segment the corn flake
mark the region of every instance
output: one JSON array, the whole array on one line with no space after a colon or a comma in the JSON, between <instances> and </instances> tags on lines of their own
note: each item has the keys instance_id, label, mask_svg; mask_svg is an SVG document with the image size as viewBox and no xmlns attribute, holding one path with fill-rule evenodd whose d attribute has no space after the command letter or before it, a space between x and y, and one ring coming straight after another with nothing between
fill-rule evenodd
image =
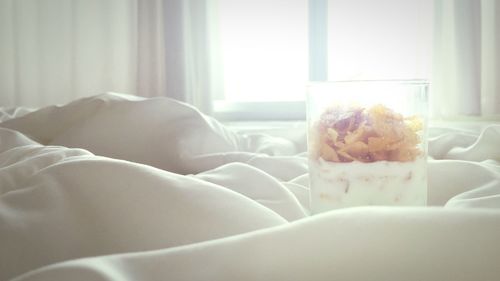
<instances>
[{"instance_id":1,"label":"corn flake","mask_svg":"<svg viewBox=\"0 0 500 281\"><path fill-rule=\"evenodd\" d=\"M321 126L318 130L320 135L315 144L319 149L318 153L325 161L344 162L358 161L363 162L386 161L398 161L403 162L414 161L421 153L419 148L420 138L418 134L423 128L422 120L415 116L405 118L401 115L382 105L376 105L369 108L352 108L344 111L339 107L331 107L322 115Z\"/></svg>"}]
</instances>

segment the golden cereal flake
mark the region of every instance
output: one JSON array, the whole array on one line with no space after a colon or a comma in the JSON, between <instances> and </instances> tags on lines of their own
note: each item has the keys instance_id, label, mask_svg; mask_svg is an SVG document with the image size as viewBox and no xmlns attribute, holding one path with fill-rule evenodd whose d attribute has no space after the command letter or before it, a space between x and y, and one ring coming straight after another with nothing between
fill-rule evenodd
<instances>
[{"instance_id":1,"label":"golden cereal flake","mask_svg":"<svg viewBox=\"0 0 500 281\"><path fill-rule=\"evenodd\" d=\"M327 161L338 162L344 162L359 161L363 162L386 161L399 161L403 162L412 161L422 153L419 148L420 140L418 133L423 129L423 124L421 119L415 116L405 118L401 115L380 104L369 108L352 108L342 111L342 107L331 107L323 114L316 131L320 134L315 143L320 157Z\"/></svg>"}]
</instances>

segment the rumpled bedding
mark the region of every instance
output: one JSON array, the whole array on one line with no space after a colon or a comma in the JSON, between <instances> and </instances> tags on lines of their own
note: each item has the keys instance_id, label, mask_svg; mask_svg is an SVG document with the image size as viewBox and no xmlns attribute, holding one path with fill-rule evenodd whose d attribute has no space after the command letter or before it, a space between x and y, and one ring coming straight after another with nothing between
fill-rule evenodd
<instances>
[{"instance_id":1,"label":"rumpled bedding","mask_svg":"<svg viewBox=\"0 0 500 281\"><path fill-rule=\"evenodd\" d=\"M145 98L109 93L78 100L62 106L52 106L36 110L0 111L0 269L0 280L114 280L381 280L500 280L500 125L492 123L477 131L432 127L429 139L429 207L360 207L337 210L314 216L309 216L307 165L305 153L305 131L296 139L232 130L189 105L165 98Z\"/></svg>"}]
</instances>

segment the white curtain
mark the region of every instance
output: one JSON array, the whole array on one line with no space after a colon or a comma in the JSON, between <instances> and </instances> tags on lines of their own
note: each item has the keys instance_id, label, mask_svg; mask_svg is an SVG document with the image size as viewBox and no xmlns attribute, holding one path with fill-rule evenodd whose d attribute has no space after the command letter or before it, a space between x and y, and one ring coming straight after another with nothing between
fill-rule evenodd
<instances>
[{"instance_id":1,"label":"white curtain","mask_svg":"<svg viewBox=\"0 0 500 281\"><path fill-rule=\"evenodd\" d=\"M207 5L206 1L192 0L154 0L142 1L138 0L138 7L138 71L137 76L138 94L142 96L167 96L193 104L206 113L211 113L212 106L211 98L216 80L212 70L213 46L210 35L213 30L213 6Z\"/></svg>"},{"instance_id":2,"label":"white curtain","mask_svg":"<svg viewBox=\"0 0 500 281\"><path fill-rule=\"evenodd\" d=\"M147 96L168 96L191 103L209 113L211 108L211 97L221 94L220 65L212 61L218 57L214 42L217 38L217 28L214 24L215 1L205 0L0 0L0 106L40 106L65 103L76 98L111 91ZM453 118L460 116L481 116L487 118L499 118L500 108L500 2L495 0L435 0L435 42L432 99L434 117Z\"/></svg>"},{"instance_id":3,"label":"white curtain","mask_svg":"<svg viewBox=\"0 0 500 281\"><path fill-rule=\"evenodd\" d=\"M203 1L157 0L0 0L0 106L25 106L38 107L51 104L61 104L77 98L110 91L147 96L168 96L192 103L208 112L210 108L209 57L208 29L209 11Z\"/></svg>"},{"instance_id":4,"label":"white curtain","mask_svg":"<svg viewBox=\"0 0 500 281\"><path fill-rule=\"evenodd\" d=\"M137 71L137 51L136 34L137 18L135 1L65 0L0 0L0 37L2 41L0 49L0 105L5 106L15 106L19 105L36 107L56 103L63 103L79 97L110 91L135 93L135 78Z\"/></svg>"},{"instance_id":5,"label":"white curtain","mask_svg":"<svg viewBox=\"0 0 500 281\"><path fill-rule=\"evenodd\" d=\"M476 1L464 0L436 0L435 5L435 33L434 72L432 95L432 109L435 117L442 118L459 118L465 116L479 116L485 119L499 119L500 113L500 1L492 0L480 0Z\"/></svg>"}]
</instances>

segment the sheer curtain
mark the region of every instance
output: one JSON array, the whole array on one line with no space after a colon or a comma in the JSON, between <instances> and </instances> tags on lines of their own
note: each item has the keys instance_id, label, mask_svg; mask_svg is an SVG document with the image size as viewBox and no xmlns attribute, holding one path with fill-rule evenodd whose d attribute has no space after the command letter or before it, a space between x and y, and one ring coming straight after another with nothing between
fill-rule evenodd
<instances>
[{"instance_id":1,"label":"sheer curtain","mask_svg":"<svg viewBox=\"0 0 500 281\"><path fill-rule=\"evenodd\" d=\"M156 0L0 0L0 106L26 106L37 107L68 102L76 98L112 91L143 96L168 96L192 103L208 112L210 96L209 56L208 31L209 10L203 1Z\"/></svg>"},{"instance_id":2,"label":"sheer curtain","mask_svg":"<svg viewBox=\"0 0 500 281\"><path fill-rule=\"evenodd\" d=\"M218 52L217 1L195 0L0 0L0 106L39 106L64 103L80 97L111 91L147 96L170 96L190 103L210 114L213 96L222 96L221 58ZM500 2L493 0L435 0L435 38L432 99L432 110L436 118L455 118L461 116L481 116L487 118L498 118L500 111Z\"/></svg>"},{"instance_id":3,"label":"sheer curtain","mask_svg":"<svg viewBox=\"0 0 500 281\"><path fill-rule=\"evenodd\" d=\"M216 90L217 79L213 61L216 58L212 40L214 31L214 5L208 5L207 1L191 0L153 0L143 1L137 0L138 8L138 24L137 37L138 53L137 62L138 67L137 80L137 93L142 96L168 96L194 105L206 113L210 114L212 110L212 96Z\"/></svg>"},{"instance_id":4,"label":"sheer curtain","mask_svg":"<svg viewBox=\"0 0 500 281\"><path fill-rule=\"evenodd\" d=\"M0 0L0 37L2 41L0 45L0 106L16 106L20 105L36 107L56 103L63 103L79 97L110 91L129 93L136 93L136 84L135 79L137 68L137 8L135 1L63 0L40 1L36 0Z\"/></svg>"},{"instance_id":5,"label":"sheer curtain","mask_svg":"<svg viewBox=\"0 0 500 281\"><path fill-rule=\"evenodd\" d=\"M470 1L466 0L440 0L435 2L435 33L434 72L432 96L432 109L435 117L446 118L455 118L465 116L481 116L486 119L499 119L500 113L500 2L493 0Z\"/></svg>"}]
</instances>

